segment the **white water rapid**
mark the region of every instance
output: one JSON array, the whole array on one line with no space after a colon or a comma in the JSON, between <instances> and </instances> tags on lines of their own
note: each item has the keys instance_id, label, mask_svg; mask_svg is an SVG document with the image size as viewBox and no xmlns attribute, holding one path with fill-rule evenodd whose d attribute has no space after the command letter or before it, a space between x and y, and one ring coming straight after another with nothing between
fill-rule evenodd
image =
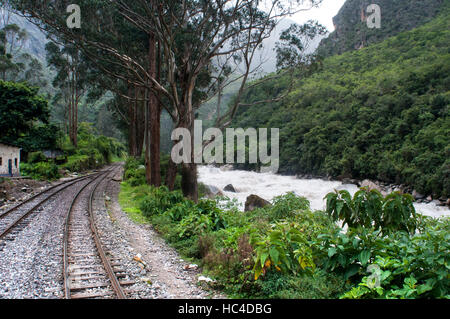
<instances>
[{"instance_id":1,"label":"white water rapid","mask_svg":"<svg viewBox=\"0 0 450 319\"><path fill-rule=\"evenodd\" d=\"M220 168L209 166L199 166L199 181L207 185L215 186L226 196L232 199L236 198L241 205L243 209L247 196L254 194L270 201L275 197L291 191L300 196L306 197L310 201L312 210L320 210L324 209L326 204L323 198L330 192L336 189L340 190L345 189L352 195L358 190L358 186L351 184L343 184L338 181L328 181L317 179L298 179L293 176L284 176L268 173L259 173L247 171L233 170L225 170ZM450 208L437 206L435 202L427 203L414 203L416 211L424 215L435 217L446 216L450 216ZM229 184L232 184L238 193L226 192L222 189Z\"/></svg>"}]
</instances>

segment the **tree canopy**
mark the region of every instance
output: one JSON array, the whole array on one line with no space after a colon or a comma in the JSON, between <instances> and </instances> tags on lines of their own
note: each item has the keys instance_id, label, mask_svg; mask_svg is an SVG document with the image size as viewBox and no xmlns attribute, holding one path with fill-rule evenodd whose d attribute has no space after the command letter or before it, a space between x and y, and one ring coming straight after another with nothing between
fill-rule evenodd
<instances>
[{"instance_id":1,"label":"tree canopy","mask_svg":"<svg viewBox=\"0 0 450 319\"><path fill-rule=\"evenodd\" d=\"M17 145L18 139L29 133L34 129L34 121L40 121L44 123L48 123L49 117L49 111L47 102L42 96L38 95L39 88L31 87L24 83L19 83L7 82L0 80L0 119L0 130L1 134L0 138L0 142L10 144Z\"/></svg>"}]
</instances>

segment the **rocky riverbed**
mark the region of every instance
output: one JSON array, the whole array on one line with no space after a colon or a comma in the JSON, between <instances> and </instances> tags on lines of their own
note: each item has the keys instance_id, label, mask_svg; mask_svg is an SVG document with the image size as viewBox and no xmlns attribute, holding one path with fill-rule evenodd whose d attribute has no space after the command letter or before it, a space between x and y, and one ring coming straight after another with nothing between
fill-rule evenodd
<instances>
[{"instance_id":1,"label":"rocky riverbed","mask_svg":"<svg viewBox=\"0 0 450 319\"><path fill-rule=\"evenodd\" d=\"M253 194L259 196L268 201L272 200L276 196L282 195L288 192L293 192L298 195L306 197L310 201L312 210L321 210L325 208L325 203L324 198L326 194L335 190L348 190L352 195L362 186L367 186L378 189L385 194L395 190L402 190L401 185L393 185L381 184L366 180L361 182L353 180L334 181L315 178L308 178L297 176L285 176L269 173L260 173L249 171L234 170L226 166L221 167L205 166L199 167L199 181L206 185L210 186L215 192L227 196L232 199L236 199L241 206L243 211L247 197ZM417 211L425 215L435 217L446 216L450 216L450 208L446 205L447 199L441 201L437 199L427 198L413 192L417 200L414 205ZM232 185L234 192L230 191Z\"/></svg>"}]
</instances>

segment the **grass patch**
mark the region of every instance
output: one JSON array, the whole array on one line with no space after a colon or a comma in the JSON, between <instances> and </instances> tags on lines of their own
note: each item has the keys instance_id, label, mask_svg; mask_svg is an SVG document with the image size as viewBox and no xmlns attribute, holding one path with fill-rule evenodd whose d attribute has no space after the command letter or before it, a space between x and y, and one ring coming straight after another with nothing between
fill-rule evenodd
<instances>
[{"instance_id":1,"label":"grass patch","mask_svg":"<svg viewBox=\"0 0 450 319\"><path fill-rule=\"evenodd\" d=\"M137 187L133 187L126 182L122 182L120 186L119 203L123 211L127 213L131 220L139 224L148 224L149 222L143 214L139 207L143 199L148 195L150 191L150 187L144 185Z\"/></svg>"}]
</instances>

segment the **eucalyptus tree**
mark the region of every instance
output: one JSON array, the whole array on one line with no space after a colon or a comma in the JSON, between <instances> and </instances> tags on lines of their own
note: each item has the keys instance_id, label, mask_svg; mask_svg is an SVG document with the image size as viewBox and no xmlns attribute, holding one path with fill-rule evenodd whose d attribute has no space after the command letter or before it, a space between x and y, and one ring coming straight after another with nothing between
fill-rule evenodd
<instances>
[{"instance_id":1,"label":"eucalyptus tree","mask_svg":"<svg viewBox=\"0 0 450 319\"><path fill-rule=\"evenodd\" d=\"M172 106L173 118L177 118L176 127L188 128L193 136L195 111L200 105L195 103L194 94L199 83L203 81L207 82L199 93L206 99L215 94L230 83L240 79L241 85L233 104L225 115L218 117L217 124L221 127L228 126L240 104L240 98L245 90L247 81L257 69L252 67L257 51L269 36L281 18L303 9L298 6L306 2L314 6L318 1L219 1L154 1L137 0L132 6L124 1L117 1L118 11L130 22L149 34L153 34L162 48L166 77L166 83L159 82L150 74L137 65L132 66L133 71L150 80L154 91L166 97ZM197 183L197 169L194 159L195 154L191 152L191 161L182 165L182 186L184 194L195 200L198 196ZM121 57L108 47L104 49L126 62L127 57ZM235 77L237 66L243 66L239 76ZM191 139L192 149L195 140ZM135 10L138 5L142 10Z\"/></svg>"},{"instance_id":2,"label":"eucalyptus tree","mask_svg":"<svg viewBox=\"0 0 450 319\"><path fill-rule=\"evenodd\" d=\"M24 47L28 40L29 36L26 30L21 28L15 24L9 24L9 19L5 18L1 22L2 27L0 29L0 79L7 81L21 82L26 81L31 85L44 88L48 85L47 81L42 63L36 58L24 50ZM7 10L3 10L0 14L7 16Z\"/></svg>"},{"instance_id":3,"label":"eucalyptus tree","mask_svg":"<svg viewBox=\"0 0 450 319\"><path fill-rule=\"evenodd\" d=\"M77 147L78 117L78 110L81 99L87 90L86 73L87 75L87 67L83 60L81 51L77 47L72 45L69 43L65 43L61 46L59 46L53 42L48 42L46 46L47 57L46 57L48 65L52 67L56 71L56 75L53 81L53 86L61 91L67 106L67 111L66 113L68 125L69 137L73 145Z\"/></svg>"},{"instance_id":4,"label":"eucalyptus tree","mask_svg":"<svg viewBox=\"0 0 450 319\"><path fill-rule=\"evenodd\" d=\"M169 113L176 127L187 128L194 138L194 127L195 112L202 102L221 91L226 86L237 81L241 82L237 95L228 111L218 118L217 125L222 128L229 125L238 108L248 80L250 80L259 67L253 63L264 40L269 37L277 24L282 18L303 10L307 10L319 4L322 0L182 0L137 0L132 2L119 0L85 0L79 2L83 20L81 29L70 29L66 24L64 12L70 1L49 1L13 0L14 6L26 16L39 21L48 32L60 35L71 41L95 59L118 68L103 68L105 73L139 88L146 88ZM155 54L149 52L147 61L143 62L126 47L120 46L114 38L119 35L112 33L115 24L124 22L135 27L147 35L148 47L150 52L156 42L159 46L161 71L159 78L155 72ZM182 164L182 186L184 194L194 200L198 200L197 169L192 152L190 161ZM158 107L150 107L150 112L157 112ZM126 44L134 45L133 41ZM149 117L155 118L153 113Z\"/></svg>"},{"instance_id":5,"label":"eucalyptus tree","mask_svg":"<svg viewBox=\"0 0 450 319\"><path fill-rule=\"evenodd\" d=\"M19 71L23 70L25 66L22 62L16 61L16 59L19 55L23 46L27 39L27 34L25 30L21 29L18 25L14 24L5 24L0 30L0 74L2 80L15 80L19 72Z\"/></svg>"}]
</instances>

